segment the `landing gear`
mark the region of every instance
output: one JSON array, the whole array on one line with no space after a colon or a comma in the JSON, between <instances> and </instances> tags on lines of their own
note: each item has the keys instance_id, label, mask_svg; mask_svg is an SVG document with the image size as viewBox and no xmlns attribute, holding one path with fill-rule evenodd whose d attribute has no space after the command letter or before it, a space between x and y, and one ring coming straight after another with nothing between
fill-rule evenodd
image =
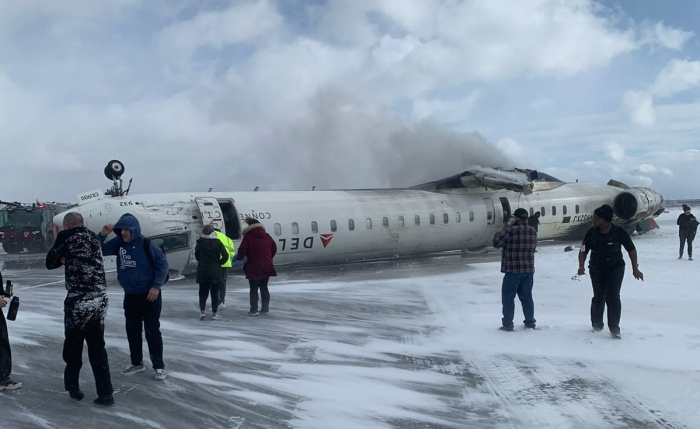
<instances>
[{"instance_id":1,"label":"landing gear","mask_svg":"<svg viewBox=\"0 0 700 429\"><path fill-rule=\"evenodd\" d=\"M104 173L106 177L110 180L116 180L120 178L123 174L125 169L123 163L117 160L111 160L104 169Z\"/></svg>"}]
</instances>

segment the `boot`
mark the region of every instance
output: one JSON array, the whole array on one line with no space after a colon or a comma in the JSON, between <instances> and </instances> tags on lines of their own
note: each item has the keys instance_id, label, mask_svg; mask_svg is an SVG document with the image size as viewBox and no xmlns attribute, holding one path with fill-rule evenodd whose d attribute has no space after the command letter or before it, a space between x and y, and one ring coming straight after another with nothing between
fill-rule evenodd
<instances>
[{"instance_id":1,"label":"boot","mask_svg":"<svg viewBox=\"0 0 700 429\"><path fill-rule=\"evenodd\" d=\"M269 313L269 302L263 302L262 305L260 312L261 313Z\"/></svg>"}]
</instances>

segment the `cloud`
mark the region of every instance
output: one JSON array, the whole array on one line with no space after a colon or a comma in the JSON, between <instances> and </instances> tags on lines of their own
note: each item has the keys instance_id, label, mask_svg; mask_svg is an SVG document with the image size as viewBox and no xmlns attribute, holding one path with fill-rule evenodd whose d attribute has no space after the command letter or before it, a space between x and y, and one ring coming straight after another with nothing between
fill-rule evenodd
<instances>
[{"instance_id":1,"label":"cloud","mask_svg":"<svg viewBox=\"0 0 700 429\"><path fill-rule=\"evenodd\" d=\"M700 61L693 61L673 59L660 72L650 90L656 97L669 97L681 92L700 86Z\"/></svg>"},{"instance_id":2,"label":"cloud","mask_svg":"<svg viewBox=\"0 0 700 429\"><path fill-rule=\"evenodd\" d=\"M623 104L628 113L630 119L634 124L645 127L654 125L656 121L656 112L652 95L648 92L644 91L629 90L625 92L623 99Z\"/></svg>"},{"instance_id":3,"label":"cloud","mask_svg":"<svg viewBox=\"0 0 700 429\"><path fill-rule=\"evenodd\" d=\"M604 145L604 149L606 156L614 161L618 161L622 160L625 156L625 149L619 144L615 142L606 142Z\"/></svg>"},{"instance_id":4,"label":"cloud","mask_svg":"<svg viewBox=\"0 0 700 429\"><path fill-rule=\"evenodd\" d=\"M223 10L201 12L191 19L172 24L163 29L156 37L160 45L175 52L182 50L186 53L190 53L199 47L209 47L220 49L226 46L241 43L249 43L262 38L267 38L283 24L283 19L270 0L245 1Z\"/></svg>"},{"instance_id":5,"label":"cloud","mask_svg":"<svg viewBox=\"0 0 700 429\"><path fill-rule=\"evenodd\" d=\"M695 35L693 32L674 28L667 26L662 22L656 22L644 21L640 26L640 43L643 45L658 46L675 50L681 50L686 41Z\"/></svg>"}]
</instances>

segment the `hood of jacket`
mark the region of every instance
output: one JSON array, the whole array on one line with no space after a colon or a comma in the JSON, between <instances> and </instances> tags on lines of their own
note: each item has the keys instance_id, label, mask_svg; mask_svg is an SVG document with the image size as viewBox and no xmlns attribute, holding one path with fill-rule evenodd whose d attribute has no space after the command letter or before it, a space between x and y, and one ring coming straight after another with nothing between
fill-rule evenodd
<instances>
[{"instance_id":1,"label":"hood of jacket","mask_svg":"<svg viewBox=\"0 0 700 429\"><path fill-rule=\"evenodd\" d=\"M114 227L114 232L118 238L120 242L124 243L121 233L121 229L129 229L132 233L132 238L130 243L136 244L145 238L141 233L140 223L137 218L133 215L129 213L124 213L117 222Z\"/></svg>"},{"instance_id":2,"label":"hood of jacket","mask_svg":"<svg viewBox=\"0 0 700 429\"><path fill-rule=\"evenodd\" d=\"M263 237L266 233L264 226L262 224L256 223L245 228L242 233L244 235L249 235L252 237L257 237L255 238Z\"/></svg>"}]
</instances>

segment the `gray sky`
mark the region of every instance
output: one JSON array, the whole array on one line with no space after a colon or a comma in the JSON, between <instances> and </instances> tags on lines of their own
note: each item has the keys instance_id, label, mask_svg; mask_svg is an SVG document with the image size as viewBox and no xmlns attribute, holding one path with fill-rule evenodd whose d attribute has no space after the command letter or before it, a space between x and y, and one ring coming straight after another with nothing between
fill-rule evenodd
<instances>
[{"instance_id":1,"label":"gray sky","mask_svg":"<svg viewBox=\"0 0 700 429\"><path fill-rule=\"evenodd\" d=\"M65 0L60 2L0 0L0 199L73 201L76 193L110 186L101 172L109 159L120 159L126 164L126 178L134 177L133 193L196 190L308 189L407 186L456 174L474 165L534 168L562 179L603 183L612 178L634 185L651 186L669 198L700 197L700 38L700 3L692 0L674 2L673 8L653 0L628 2L573 0L454 1L336 0L325 1Z\"/></svg>"}]
</instances>

